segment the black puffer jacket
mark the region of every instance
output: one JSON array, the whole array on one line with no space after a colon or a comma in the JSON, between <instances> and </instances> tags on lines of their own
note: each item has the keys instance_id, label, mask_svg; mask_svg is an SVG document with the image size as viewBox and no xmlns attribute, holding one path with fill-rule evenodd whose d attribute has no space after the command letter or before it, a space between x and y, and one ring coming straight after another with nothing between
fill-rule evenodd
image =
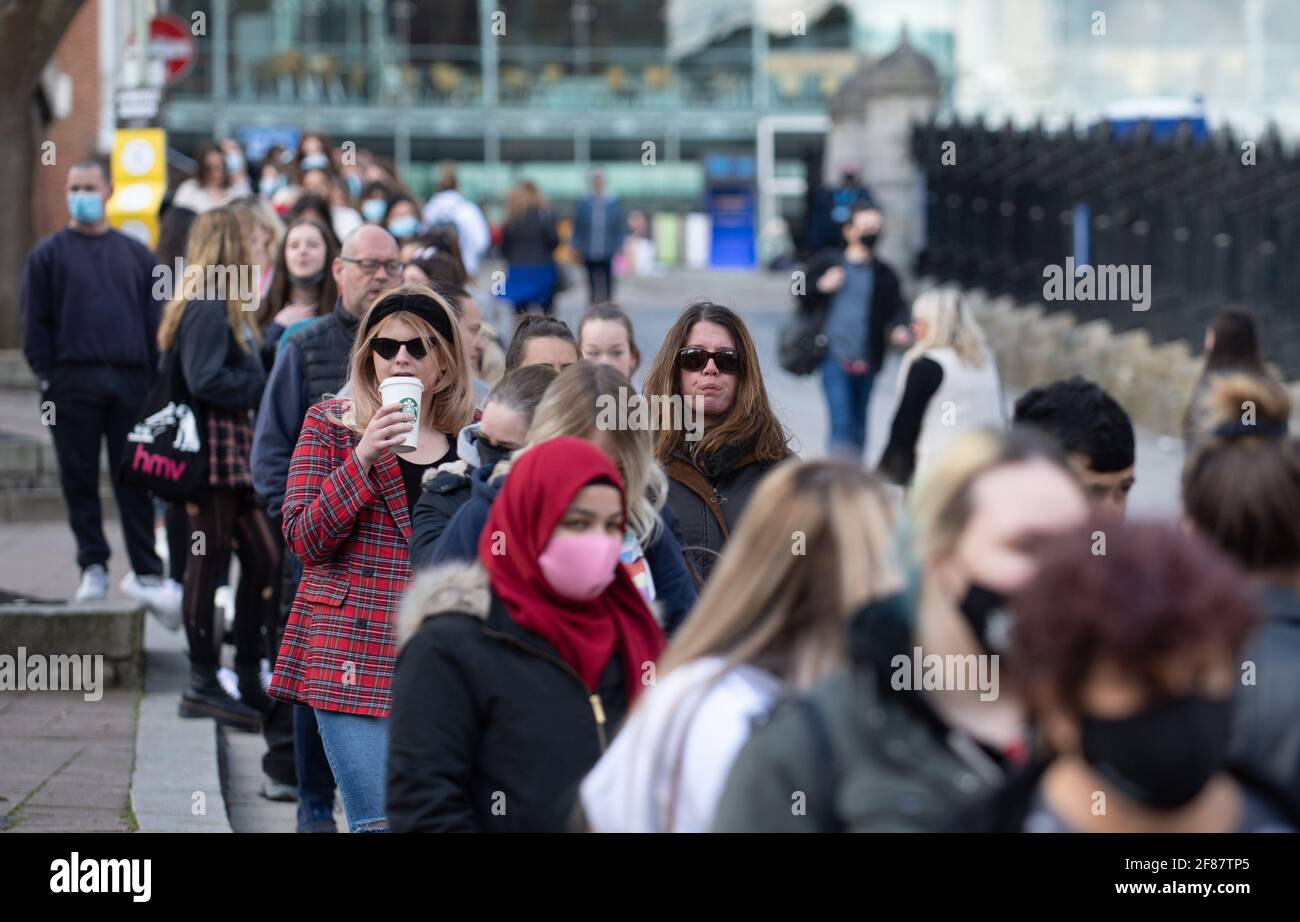
<instances>
[{"instance_id":1,"label":"black puffer jacket","mask_svg":"<svg viewBox=\"0 0 1300 922\"><path fill-rule=\"evenodd\" d=\"M1243 684L1237 691L1232 752L1234 760L1281 788L1292 798L1300 802L1300 647L1300 594L1281 586L1271 585L1264 588L1262 607L1267 619L1248 644L1243 660L1255 665L1254 685Z\"/></svg>"},{"instance_id":2,"label":"black puffer jacket","mask_svg":"<svg viewBox=\"0 0 1300 922\"><path fill-rule=\"evenodd\" d=\"M735 527L757 484L775 463L757 463L747 445L738 444L695 462L685 453L672 456L665 465L670 487L666 506L674 513L681 532L683 547L702 579L707 579L728 537Z\"/></svg>"},{"instance_id":3,"label":"black puffer jacket","mask_svg":"<svg viewBox=\"0 0 1300 922\"><path fill-rule=\"evenodd\" d=\"M589 696L579 677L545 640L519 626L490 591L485 571L477 564L450 563L418 576L408 593L399 622L400 653L394 677L388 765L387 812L393 831L559 832L568 829L581 780L599 758L628 709L623 668L618 656L613 656L600 679L597 694Z\"/></svg>"},{"instance_id":4,"label":"black puffer jacket","mask_svg":"<svg viewBox=\"0 0 1300 922\"><path fill-rule=\"evenodd\" d=\"M475 471L466 460L462 459L442 465L425 476L421 494L411 512L410 558L412 570L432 565L434 547L455 514L472 496L472 478Z\"/></svg>"}]
</instances>

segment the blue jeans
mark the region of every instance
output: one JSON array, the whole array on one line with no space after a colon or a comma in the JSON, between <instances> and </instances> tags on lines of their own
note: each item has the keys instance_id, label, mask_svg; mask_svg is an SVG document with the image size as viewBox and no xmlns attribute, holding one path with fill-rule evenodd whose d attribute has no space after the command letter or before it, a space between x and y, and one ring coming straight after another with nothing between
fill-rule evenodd
<instances>
[{"instance_id":1,"label":"blue jeans","mask_svg":"<svg viewBox=\"0 0 1300 922\"><path fill-rule=\"evenodd\" d=\"M313 709L308 706L294 704L293 709L293 743L298 795L298 831L304 831L313 823L328 822L332 824L335 793L335 782L324 752Z\"/></svg>"},{"instance_id":2,"label":"blue jeans","mask_svg":"<svg viewBox=\"0 0 1300 922\"><path fill-rule=\"evenodd\" d=\"M829 454L850 457L860 462L866 445L869 400L875 375L875 369L865 375L851 375L843 367L839 358L828 352L821 366L822 381L827 401L830 419Z\"/></svg>"},{"instance_id":3,"label":"blue jeans","mask_svg":"<svg viewBox=\"0 0 1300 922\"><path fill-rule=\"evenodd\" d=\"M314 711L322 742L340 792L351 832L388 832L385 808L386 763L388 744L388 720L315 709Z\"/></svg>"}]
</instances>

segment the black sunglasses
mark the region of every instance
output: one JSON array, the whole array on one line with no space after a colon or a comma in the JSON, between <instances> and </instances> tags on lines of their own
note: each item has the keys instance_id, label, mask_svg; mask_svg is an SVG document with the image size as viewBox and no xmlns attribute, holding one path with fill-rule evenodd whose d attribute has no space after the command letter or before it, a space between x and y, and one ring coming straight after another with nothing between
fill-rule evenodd
<instances>
[{"instance_id":1,"label":"black sunglasses","mask_svg":"<svg viewBox=\"0 0 1300 922\"><path fill-rule=\"evenodd\" d=\"M407 340L398 340L380 337L376 337L371 342L371 349L387 361L395 359L401 347L405 346L411 359L417 361L423 359L427 354L427 350L423 340L418 338Z\"/></svg>"},{"instance_id":2,"label":"black sunglasses","mask_svg":"<svg viewBox=\"0 0 1300 922\"><path fill-rule=\"evenodd\" d=\"M680 367L685 370L694 372L703 370L712 358L719 372L723 373L732 374L738 373L742 365L739 355L735 349L725 349L714 352L709 351L699 347L687 347L679 350L678 357Z\"/></svg>"}]
</instances>

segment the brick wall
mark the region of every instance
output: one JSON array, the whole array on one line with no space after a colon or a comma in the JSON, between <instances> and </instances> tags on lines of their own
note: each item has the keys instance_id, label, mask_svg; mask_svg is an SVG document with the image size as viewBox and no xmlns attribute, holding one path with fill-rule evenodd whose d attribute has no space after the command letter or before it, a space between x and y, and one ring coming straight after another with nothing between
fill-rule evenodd
<instances>
[{"instance_id":1,"label":"brick wall","mask_svg":"<svg viewBox=\"0 0 1300 922\"><path fill-rule=\"evenodd\" d=\"M68 219L64 192L67 172L70 166L87 156L101 153L95 150L100 123L100 88L98 51L99 3L117 0L87 0L59 44L54 57L57 68L72 79L72 106L68 118L48 126L42 141L50 140L55 143L56 164L47 166L41 163L39 149L33 184L34 208L34 231L38 239L65 225Z\"/></svg>"}]
</instances>

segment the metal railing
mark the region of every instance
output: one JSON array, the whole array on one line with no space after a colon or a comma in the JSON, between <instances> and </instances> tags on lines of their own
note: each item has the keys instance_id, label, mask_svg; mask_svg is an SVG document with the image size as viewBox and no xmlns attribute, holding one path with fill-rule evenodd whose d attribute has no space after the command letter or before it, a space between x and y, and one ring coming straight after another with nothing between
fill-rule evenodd
<instances>
[{"instance_id":1,"label":"metal railing","mask_svg":"<svg viewBox=\"0 0 1300 922\"><path fill-rule=\"evenodd\" d=\"M1274 131L1246 147L1226 129L1198 143L1185 131L1167 140L1155 141L1144 127L1122 139L1113 139L1105 122L1090 131L994 128L977 121L917 126L913 135L913 156L925 175L927 239L923 268L941 278L1043 304L1049 311L1068 307L1082 321L1105 319L1117 330L1144 328L1156 342L1183 338L1197 348L1215 308L1228 302L1241 302L1256 310L1269 357L1290 377L1300 374L1300 162L1297 151L1284 146ZM1086 255L1088 265L1150 267L1151 299L1149 310L1134 310L1131 301L1103 299L1056 301L1044 299L1045 269Z\"/></svg>"}]
</instances>

